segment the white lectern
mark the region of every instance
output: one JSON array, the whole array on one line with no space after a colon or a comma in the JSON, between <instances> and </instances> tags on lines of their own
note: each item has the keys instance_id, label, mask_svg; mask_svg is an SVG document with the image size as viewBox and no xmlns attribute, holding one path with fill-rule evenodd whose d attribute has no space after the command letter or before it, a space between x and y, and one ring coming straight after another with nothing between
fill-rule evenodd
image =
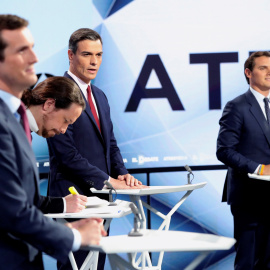
<instances>
[{"instance_id":1,"label":"white lectern","mask_svg":"<svg viewBox=\"0 0 270 270\"><path fill-rule=\"evenodd\" d=\"M153 267L151 261L148 257L148 252L193 252L195 251L200 253L184 270L191 270L198 266L199 264L210 252L218 250L228 250L234 245L235 239L231 238L208 234L186 232L174 231L144 230L143 236L132 237L126 235L103 237L99 246L89 246L88 249L103 252L108 254L112 270L121 269L141 270L148 269L161 269L158 267ZM125 260L116 253L121 253L136 254L136 252L142 252L139 262L134 259L134 256L129 256L130 261ZM142 266L139 266L140 262Z\"/></svg>"},{"instance_id":2,"label":"white lectern","mask_svg":"<svg viewBox=\"0 0 270 270\"><path fill-rule=\"evenodd\" d=\"M78 213L66 213L50 214L46 214L47 217L53 218L62 223L66 223L65 218L93 218L97 217L105 219L104 229L105 228L106 232L108 228L112 219L115 218L119 218L127 215L131 213L131 210L129 206L130 203L125 201L120 200L116 200L116 206L107 206L95 208L87 208ZM86 270L90 269L95 270L97 269L98 256L99 252L95 251L90 251L83 264L79 270ZM73 270L78 270L78 268L72 252L70 252L69 257Z\"/></svg>"},{"instance_id":3,"label":"white lectern","mask_svg":"<svg viewBox=\"0 0 270 270\"><path fill-rule=\"evenodd\" d=\"M138 209L141 216L141 221L140 228L145 231L146 228L146 219L143 207L144 206L149 210L160 217L164 220L160 226L158 230L168 231L170 225L171 217L180 206L187 198L191 194L193 190L199 189L205 186L207 182L201 182L203 183L189 184L178 186L151 186L147 188L143 189L127 189L117 190L117 194L124 194L129 195L131 201L136 204ZM141 200L141 196L169 193L176 192L183 192L187 192L183 196L179 196L179 200L176 204L170 211L167 215L162 214L157 210ZM161 269L162 260L163 260L164 251L160 251L159 257L157 266L150 268L153 269ZM91 192L96 193L109 193L109 189L96 190L95 188L90 188ZM144 253L142 257L149 262L151 261L149 253ZM137 261L145 265L145 261L140 256ZM133 254L133 258L135 261L136 254Z\"/></svg>"}]
</instances>

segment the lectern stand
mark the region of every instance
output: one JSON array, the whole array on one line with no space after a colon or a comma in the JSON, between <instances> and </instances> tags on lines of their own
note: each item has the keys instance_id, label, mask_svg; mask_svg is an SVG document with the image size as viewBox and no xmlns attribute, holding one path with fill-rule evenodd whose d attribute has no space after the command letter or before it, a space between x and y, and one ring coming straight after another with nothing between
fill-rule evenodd
<instances>
[{"instance_id":1,"label":"lectern stand","mask_svg":"<svg viewBox=\"0 0 270 270\"><path fill-rule=\"evenodd\" d=\"M231 238L208 234L186 232L174 231L145 230L143 236L137 237L131 237L126 235L103 237L99 246L89 246L89 250L94 250L106 253L109 258L112 270L123 269L139 270L152 269L160 269L162 268L152 266L151 261L148 261L148 252L198 252L200 253L189 265L185 267L185 270L190 270L195 269L210 252L218 250L228 250L234 245L235 239ZM116 253L124 253L133 254L141 251L141 266L133 259L126 261Z\"/></svg>"},{"instance_id":2,"label":"lectern stand","mask_svg":"<svg viewBox=\"0 0 270 270\"><path fill-rule=\"evenodd\" d=\"M131 210L129 206L130 203L125 201L120 200L116 200L116 206L107 206L96 208L87 208L78 213L68 213L50 214L46 214L47 217L53 218L62 223L66 223L65 218L101 218L105 219L104 229L107 231L111 221L114 218L119 218L127 215L131 213ZM83 264L79 270L97 270L97 265L99 252L95 251L90 251ZM70 252L69 257L73 270L78 270L78 268L72 252Z\"/></svg>"},{"instance_id":3,"label":"lectern stand","mask_svg":"<svg viewBox=\"0 0 270 270\"><path fill-rule=\"evenodd\" d=\"M163 219L163 221L158 230L160 231L165 230L163 231L168 231L170 225L171 217L175 212L183 203L192 192L194 190L199 189L205 186L207 182L201 182L203 183L189 184L178 186L151 186L147 188L143 189L127 189L117 190L117 194L122 194L129 195L131 201L136 204L138 209L141 216L141 220L140 229L145 231L146 227L146 219L144 211L143 206L158 216ZM148 204L142 201L141 198L142 196L158 194L171 193L174 192L185 192L184 196L179 196L179 200L166 216ZM159 257L157 266L153 267L152 264L149 253L144 253L136 260L136 254L132 255L133 259L131 260L137 261L137 264L140 263L144 265L148 264L149 269L161 269L162 262L164 254L164 251L161 250ZM91 192L96 193L109 193L108 189L97 190L91 187Z\"/></svg>"}]
</instances>

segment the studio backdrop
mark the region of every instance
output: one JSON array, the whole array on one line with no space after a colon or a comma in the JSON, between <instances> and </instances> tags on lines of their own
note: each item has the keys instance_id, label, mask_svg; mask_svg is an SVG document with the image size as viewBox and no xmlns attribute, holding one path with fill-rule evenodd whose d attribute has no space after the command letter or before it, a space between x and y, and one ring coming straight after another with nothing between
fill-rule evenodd
<instances>
[{"instance_id":1,"label":"studio backdrop","mask_svg":"<svg viewBox=\"0 0 270 270\"><path fill-rule=\"evenodd\" d=\"M103 40L103 61L97 76L93 83L104 91L109 101L114 130L127 169L177 167L187 165L192 166L201 166L202 170L194 172L194 183L207 181L207 185L202 189L194 191L173 217L170 229L203 232L233 237L233 225L229 207L221 202L221 197L226 170L207 170L211 167L222 165L216 158L216 142L222 110L227 102L248 89L244 74L244 63L251 52L259 50L270 50L269 15L270 2L266 0L225 1L205 0L133 0L68 0L48 1L34 0L1 0L1 13L10 13L19 15L29 20L30 28L35 40L35 51L39 59L36 66L39 82L50 76L61 76L69 67L67 52L69 36L78 28L89 27L99 32ZM232 250L225 252L216 252L201 264L200 269L231 269L234 254ZM150 174L150 185L178 185L185 184L187 180L187 172L154 173ZM49 168L47 144L41 137L33 136L33 146L41 173L47 172ZM181 269L197 254L177 254L171 253L164 256L163 269ZM174 193L167 195L159 195L151 197L151 204L162 211L167 211L179 200L179 194ZM132 217L112 221L111 234L117 234L129 231L133 225ZM160 221L149 215L152 228L156 228ZM146 175L142 173L135 176L146 183Z\"/></svg>"}]
</instances>

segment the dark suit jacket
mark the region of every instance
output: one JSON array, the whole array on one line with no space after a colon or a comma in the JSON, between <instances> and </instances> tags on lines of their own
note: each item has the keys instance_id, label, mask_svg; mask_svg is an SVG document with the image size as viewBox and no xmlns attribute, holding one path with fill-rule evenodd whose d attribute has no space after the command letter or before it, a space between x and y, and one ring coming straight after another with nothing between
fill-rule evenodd
<instances>
[{"instance_id":1,"label":"dark suit jacket","mask_svg":"<svg viewBox=\"0 0 270 270\"><path fill-rule=\"evenodd\" d=\"M92 90L97 106L101 127L102 135L97 126L88 103L85 99L86 108L74 124L69 126L65 134L61 134L52 138L47 139L50 156L50 175L49 194L53 196L64 196L68 194L68 188L74 185L78 192L87 196L91 196L90 188L102 189L104 185L104 181L108 179L109 175L115 178L119 175L128 173L124 165L113 131L113 126L110 115L110 110L107 98L101 90L93 85L91 85ZM65 77L71 78L66 72Z\"/></svg>"},{"instance_id":2,"label":"dark suit jacket","mask_svg":"<svg viewBox=\"0 0 270 270\"><path fill-rule=\"evenodd\" d=\"M220 129L217 141L217 158L222 162L228 166L228 170L225 183L223 195L223 201L227 201L229 204L246 205L250 203L262 206L270 202L269 196L270 188L270 182L252 179L248 177L247 173L253 173L259 164L270 164L270 129L259 105L253 94L249 90L244 94L227 103L225 107L219 123Z\"/></svg>"},{"instance_id":3,"label":"dark suit jacket","mask_svg":"<svg viewBox=\"0 0 270 270\"><path fill-rule=\"evenodd\" d=\"M45 217L39 209L40 206L47 208L47 201L40 197L38 183L39 179L35 157L27 139L23 129L2 99L0 99L0 193L0 267L5 267L5 269L42 269L42 263L41 259L35 267L31 260L38 257L41 258L41 251L45 252L57 259L62 261L66 261L68 253L71 249L73 241L73 234L70 229L55 222L50 219Z\"/></svg>"},{"instance_id":4,"label":"dark suit jacket","mask_svg":"<svg viewBox=\"0 0 270 270\"><path fill-rule=\"evenodd\" d=\"M64 207L63 198L52 197L46 196L48 197L42 196L40 196L40 203L38 207L44 214L51 213L63 213L64 209Z\"/></svg>"}]
</instances>

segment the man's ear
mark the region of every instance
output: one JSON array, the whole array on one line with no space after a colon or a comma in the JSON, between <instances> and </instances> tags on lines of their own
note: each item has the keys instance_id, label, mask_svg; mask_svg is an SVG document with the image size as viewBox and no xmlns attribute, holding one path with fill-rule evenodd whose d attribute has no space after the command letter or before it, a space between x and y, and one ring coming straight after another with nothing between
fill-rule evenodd
<instances>
[{"instance_id":1,"label":"man's ear","mask_svg":"<svg viewBox=\"0 0 270 270\"><path fill-rule=\"evenodd\" d=\"M69 61L72 61L73 60L74 52L73 54L72 50L68 49L68 55Z\"/></svg>"},{"instance_id":2,"label":"man's ear","mask_svg":"<svg viewBox=\"0 0 270 270\"><path fill-rule=\"evenodd\" d=\"M246 68L244 72L245 72L245 74L249 79L251 75L251 70L247 68Z\"/></svg>"},{"instance_id":3,"label":"man's ear","mask_svg":"<svg viewBox=\"0 0 270 270\"><path fill-rule=\"evenodd\" d=\"M47 112L48 113L49 113L55 110L55 100L51 98L48 98L43 105L43 110Z\"/></svg>"}]
</instances>

